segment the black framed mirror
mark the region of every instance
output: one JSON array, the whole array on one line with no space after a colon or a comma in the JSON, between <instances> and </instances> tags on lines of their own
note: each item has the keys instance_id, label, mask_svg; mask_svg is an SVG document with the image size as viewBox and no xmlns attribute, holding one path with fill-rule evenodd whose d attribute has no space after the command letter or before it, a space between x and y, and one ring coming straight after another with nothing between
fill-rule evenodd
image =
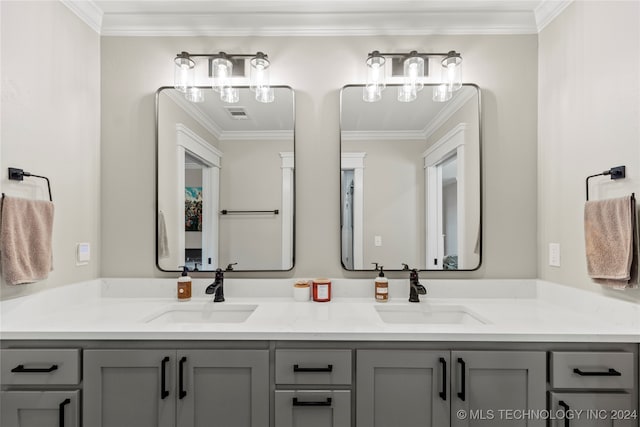
<instances>
[{"instance_id":1,"label":"black framed mirror","mask_svg":"<svg viewBox=\"0 0 640 427\"><path fill-rule=\"evenodd\" d=\"M475 84L465 84L445 102L434 101L438 86L426 84L412 102L399 102L396 88L402 85L387 85L379 102L364 102L362 85L346 85L341 92L340 208L341 262L345 270L372 270L378 263L386 270L403 270L403 264L422 270L460 271L478 269L481 263L482 214L481 115L480 89Z\"/></svg>"},{"instance_id":2,"label":"black framed mirror","mask_svg":"<svg viewBox=\"0 0 640 427\"><path fill-rule=\"evenodd\" d=\"M274 101L269 103L258 102L249 87L238 87L239 101L231 104L221 101L220 94L207 87L200 87L204 97L203 102L190 102L183 94L172 87L162 87L156 93L156 263L161 271L182 271L179 266L186 265L190 271L212 271L218 268L237 271L289 271L294 267L295 193L295 100L293 88L274 85Z\"/></svg>"}]
</instances>

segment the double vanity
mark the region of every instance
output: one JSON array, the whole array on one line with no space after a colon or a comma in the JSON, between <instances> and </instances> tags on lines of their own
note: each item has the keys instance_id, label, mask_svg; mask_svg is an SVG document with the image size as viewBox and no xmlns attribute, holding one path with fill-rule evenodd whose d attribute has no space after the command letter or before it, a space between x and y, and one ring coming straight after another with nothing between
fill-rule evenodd
<instances>
[{"instance_id":1,"label":"double vanity","mask_svg":"<svg viewBox=\"0 0 640 427\"><path fill-rule=\"evenodd\" d=\"M378 303L374 301L372 280L334 279L332 301L323 303L293 301L291 279L225 279L225 302L215 303L204 292L210 281L195 279L192 301L178 302L175 298L175 279L102 279L49 290L30 296L1 302L2 426L58 425L72 426L195 426L204 425L260 427L327 426L346 427L392 426L543 425L637 426L640 314L638 305L551 283L533 280L432 280L424 282L429 292L417 303L408 303L408 281L390 279L390 302Z\"/></svg>"}]
</instances>

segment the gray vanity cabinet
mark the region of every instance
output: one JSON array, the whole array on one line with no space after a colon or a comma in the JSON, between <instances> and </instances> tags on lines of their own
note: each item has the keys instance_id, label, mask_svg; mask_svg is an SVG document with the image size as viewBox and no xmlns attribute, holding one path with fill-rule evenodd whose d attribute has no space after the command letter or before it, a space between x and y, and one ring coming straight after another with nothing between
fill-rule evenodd
<instances>
[{"instance_id":1,"label":"gray vanity cabinet","mask_svg":"<svg viewBox=\"0 0 640 427\"><path fill-rule=\"evenodd\" d=\"M177 426L182 427L228 427L269 427L269 357L268 350L177 350Z\"/></svg>"},{"instance_id":2,"label":"gray vanity cabinet","mask_svg":"<svg viewBox=\"0 0 640 427\"><path fill-rule=\"evenodd\" d=\"M80 427L79 412L79 391L49 391L8 391L0 392L0 425L4 427L39 427L43 426Z\"/></svg>"},{"instance_id":3,"label":"gray vanity cabinet","mask_svg":"<svg viewBox=\"0 0 640 427\"><path fill-rule=\"evenodd\" d=\"M387 426L404 427L435 427L448 426L450 421L450 390L449 383L450 351L394 350L357 350L356 390L357 394L356 401L357 427Z\"/></svg>"},{"instance_id":4,"label":"gray vanity cabinet","mask_svg":"<svg viewBox=\"0 0 640 427\"><path fill-rule=\"evenodd\" d=\"M94 427L197 427L204 426L269 427L269 350L150 350L84 350L84 425Z\"/></svg>"},{"instance_id":5,"label":"gray vanity cabinet","mask_svg":"<svg viewBox=\"0 0 640 427\"><path fill-rule=\"evenodd\" d=\"M451 427L481 426L545 426L546 419L525 419L519 411L546 410L546 353L541 351L452 351L451 356L452 365L451 370L452 389L451 394Z\"/></svg>"},{"instance_id":6,"label":"gray vanity cabinet","mask_svg":"<svg viewBox=\"0 0 640 427\"><path fill-rule=\"evenodd\" d=\"M577 392L573 393L553 392L550 395L550 410L553 415L551 423L551 427L563 427L575 425L582 427L637 427L638 410L633 403L633 398L631 394L622 392L593 392L589 393Z\"/></svg>"},{"instance_id":7,"label":"gray vanity cabinet","mask_svg":"<svg viewBox=\"0 0 640 427\"><path fill-rule=\"evenodd\" d=\"M83 425L94 427L173 427L175 423L175 398L174 375L176 363L176 350L85 350L83 366Z\"/></svg>"},{"instance_id":8,"label":"gray vanity cabinet","mask_svg":"<svg viewBox=\"0 0 640 427\"><path fill-rule=\"evenodd\" d=\"M94 427L198 427L202 426L269 427L269 359L268 350L84 350L84 425Z\"/></svg>"}]
</instances>

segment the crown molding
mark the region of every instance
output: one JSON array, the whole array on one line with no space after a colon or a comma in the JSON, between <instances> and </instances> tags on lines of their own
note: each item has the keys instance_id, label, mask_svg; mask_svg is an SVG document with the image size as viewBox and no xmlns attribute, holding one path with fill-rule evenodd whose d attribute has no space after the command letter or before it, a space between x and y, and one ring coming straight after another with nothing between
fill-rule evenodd
<instances>
[{"instance_id":1,"label":"crown molding","mask_svg":"<svg viewBox=\"0 0 640 427\"><path fill-rule=\"evenodd\" d=\"M220 140L223 133L222 129L191 102L185 99L183 95L177 91L169 90L165 92L169 98L175 102L183 110L217 139Z\"/></svg>"},{"instance_id":2,"label":"crown molding","mask_svg":"<svg viewBox=\"0 0 640 427\"><path fill-rule=\"evenodd\" d=\"M266 131L262 130L260 131L224 131L219 139L222 141L239 141L270 140L270 141L279 140L293 139L295 133L291 130L278 130Z\"/></svg>"},{"instance_id":3,"label":"crown molding","mask_svg":"<svg viewBox=\"0 0 640 427\"><path fill-rule=\"evenodd\" d=\"M537 31L539 33L568 7L574 0L543 0L536 8L534 12L536 21Z\"/></svg>"},{"instance_id":4,"label":"crown molding","mask_svg":"<svg viewBox=\"0 0 640 427\"><path fill-rule=\"evenodd\" d=\"M97 33L101 35L102 23L104 14L101 8L95 4L93 0L59 0L64 5L76 15L92 29Z\"/></svg>"},{"instance_id":5,"label":"crown molding","mask_svg":"<svg viewBox=\"0 0 640 427\"><path fill-rule=\"evenodd\" d=\"M445 105L425 127L421 133L425 140L428 138L438 129L456 112L474 96L475 92L466 90L464 94L461 93L453 99L447 102Z\"/></svg>"},{"instance_id":6,"label":"crown molding","mask_svg":"<svg viewBox=\"0 0 640 427\"><path fill-rule=\"evenodd\" d=\"M394 131L341 131L341 139L344 141L368 141L366 142L383 140L406 141L425 140L424 133L420 130L398 130Z\"/></svg>"}]
</instances>

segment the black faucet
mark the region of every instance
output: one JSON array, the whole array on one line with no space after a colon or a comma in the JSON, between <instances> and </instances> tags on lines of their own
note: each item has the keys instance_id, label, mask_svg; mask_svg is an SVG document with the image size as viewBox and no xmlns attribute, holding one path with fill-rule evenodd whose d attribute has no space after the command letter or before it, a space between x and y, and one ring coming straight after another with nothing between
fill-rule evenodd
<instances>
[{"instance_id":1,"label":"black faucet","mask_svg":"<svg viewBox=\"0 0 640 427\"><path fill-rule=\"evenodd\" d=\"M222 269L218 268L215 273L215 279L213 283L208 286L205 290L206 294L214 294L214 302L223 302L225 301L223 288L224 276Z\"/></svg>"},{"instance_id":2,"label":"black faucet","mask_svg":"<svg viewBox=\"0 0 640 427\"><path fill-rule=\"evenodd\" d=\"M425 287L421 284L419 282L418 272L417 269L410 269L410 279L409 277L410 284L410 289L409 302L420 302L419 295L426 295L427 291Z\"/></svg>"}]
</instances>

